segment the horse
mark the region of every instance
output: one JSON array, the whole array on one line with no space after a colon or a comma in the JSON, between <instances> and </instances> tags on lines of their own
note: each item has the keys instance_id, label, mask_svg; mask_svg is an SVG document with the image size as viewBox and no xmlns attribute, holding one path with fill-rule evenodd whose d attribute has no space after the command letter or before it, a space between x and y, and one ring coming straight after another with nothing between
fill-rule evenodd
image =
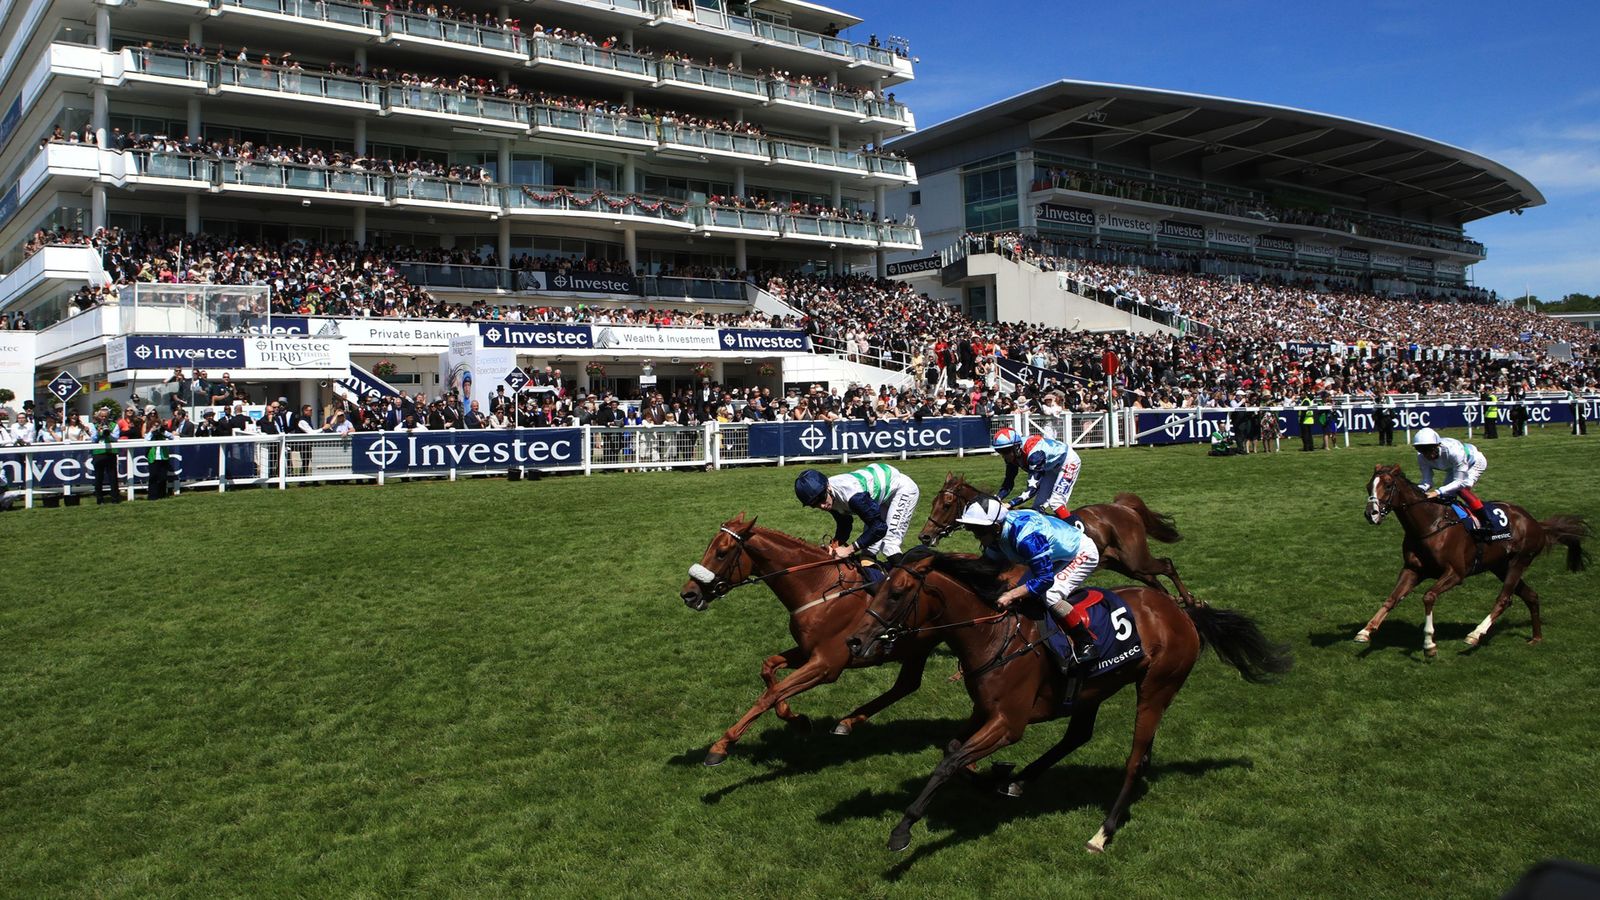
<instances>
[{"instance_id":1,"label":"horse","mask_svg":"<svg viewBox=\"0 0 1600 900\"><path fill-rule=\"evenodd\" d=\"M1428 578L1437 579L1424 595L1424 653L1435 658L1433 608L1439 596L1473 575L1489 570L1502 580L1502 587L1489 614L1464 640L1469 647L1477 647L1509 604L1513 591L1525 602L1532 619L1531 645L1543 642L1539 597L1522 575L1537 557L1557 544L1567 547L1567 569L1575 573L1584 570L1588 557L1580 543L1591 531L1582 516L1558 515L1538 522L1523 508L1510 504L1500 504L1507 517L1512 539L1479 546L1445 502L1432 501L1394 465L1377 464L1370 482L1365 514L1370 523L1377 526L1393 511L1405 529L1402 550L1403 566L1392 593L1355 637L1356 642L1367 643L1397 603Z\"/></svg>"},{"instance_id":2,"label":"horse","mask_svg":"<svg viewBox=\"0 0 1600 900\"><path fill-rule=\"evenodd\" d=\"M1172 581L1184 605L1192 605L1197 602L1181 580L1171 558L1151 556L1149 545L1150 537L1165 543L1176 543L1182 539L1170 516L1151 511L1137 494L1124 492L1116 495L1113 503L1084 506L1074 510L1084 525L1084 534L1093 540L1101 555L1101 565L1141 582L1159 591L1165 591L1157 576L1164 575ZM957 517L967 504L986 494L957 474L949 473L935 499L927 522L919 535L922 544L932 547L955 530Z\"/></svg>"},{"instance_id":3,"label":"horse","mask_svg":"<svg viewBox=\"0 0 1600 900\"><path fill-rule=\"evenodd\" d=\"M1152 743L1163 715L1207 645L1251 682L1266 681L1289 670L1293 662L1285 648L1271 644L1249 617L1234 611L1199 605L1182 607L1163 591L1141 586L1117 588L1133 614L1144 658L1082 681L1076 696L1044 646L1035 624L1015 610L999 612L990 604L1009 587L1005 565L969 555L942 554L923 546L909 551L876 591L866 618L848 639L853 655L864 660L896 649L897 641L939 634L959 656L974 708L959 737L951 741L927 784L891 831L888 848L897 852L909 846L912 826L926 814L932 796L953 774L1021 738L1028 724L1071 715L1064 738L1010 780L1001 793L1021 797L1024 785L1091 738L1099 706L1126 684L1134 684L1138 695L1133 747L1126 765L1123 785L1097 833L1085 845L1090 852L1101 853L1124 820L1137 781L1150 767Z\"/></svg>"},{"instance_id":4,"label":"horse","mask_svg":"<svg viewBox=\"0 0 1600 900\"><path fill-rule=\"evenodd\" d=\"M787 701L799 693L836 680L845 669L896 660L903 666L890 689L837 722L833 734L845 735L883 709L918 690L929 654L938 643L934 637L909 642L892 656L868 662L853 659L843 641L865 612L873 584L856 561L834 559L829 549L756 524L755 517L745 520L743 512L721 526L679 594L690 610L703 611L727 592L745 584L766 583L790 614L789 629L796 646L765 659L760 673L766 688L755 704L709 748L704 764L711 767L724 762L732 746L761 714L770 709L796 729L808 727L809 719L792 711ZM785 667L794 671L779 683L774 674Z\"/></svg>"}]
</instances>

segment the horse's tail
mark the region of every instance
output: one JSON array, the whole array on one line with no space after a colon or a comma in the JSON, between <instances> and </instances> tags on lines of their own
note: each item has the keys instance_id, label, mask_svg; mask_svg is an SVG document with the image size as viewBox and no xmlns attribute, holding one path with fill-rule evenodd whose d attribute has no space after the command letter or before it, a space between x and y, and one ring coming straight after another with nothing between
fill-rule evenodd
<instances>
[{"instance_id":1,"label":"horse's tail","mask_svg":"<svg viewBox=\"0 0 1600 900\"><path fill-rule=\"evenodd\" d=\"M1589 554L1582 548L1581 541L1591 534L1591 528L1582 516L1558 515L1540 522L1545 534L1545 544L1541 551L1550 549L1557 544L1567 546L1567 569L1572 572L1582 572L1589 561Z\"/></svg>"},{"instance_id":2,"label":"horse's tail","mask_svg":"<svg viewBox=\"0 0 1600 900\"><path fill-rule=\"evenodd\" d=\"M1254 683L1268 682L1292 669L1293 658L1288 645L1272 643L1261 631L1254 620L1240 612L1209 606L1190 605L1184 608L1200 636L1202 647L1211 646L1224 662L1236 668L1247 681Z\"/></svg>"},{"instance_id":3,"label":"horse's tail","mask_svg":"<svg viewBox=\"0 0 1600 900\"><path fill-rule=\"evenodd\" d=\"M1130 492L1123 492L1116 495L1113 501L1118 505L1131 509L1138 514L1148 536L1164 543L1175 543L1181 540L1181 535L1176 528L1171 516L1151 511L1138 495Z\"/></svg>"}]
</instances>

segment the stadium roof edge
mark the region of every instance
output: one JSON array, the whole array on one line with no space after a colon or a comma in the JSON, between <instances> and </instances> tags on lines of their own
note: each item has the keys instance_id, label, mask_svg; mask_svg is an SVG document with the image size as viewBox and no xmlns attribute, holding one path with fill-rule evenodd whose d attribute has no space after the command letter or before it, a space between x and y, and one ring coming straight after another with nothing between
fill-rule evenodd
<instances>
[{"instance_id":1,"label":"stadium roof edge","mask_svg":"<svg viewBox=\"0 0 1600 900\"><path fill-rule=\"evenodd\" d=\"M1009 117L1018 124L1040 118L1051 105L1061 112L1095 98L1113 105L1118 100L1170 107L1174 111L1193 108L1216 114L1264 118L1327 130L1332 134L1383 142L1391 155L1396 149L1431 153L1455 163L1478 169L1516 193L1516 197L1495 201L1492 208L1459 196L1462 219L1468 221L1508 210L1540 206L1546 202L1543 193L1526 178L1505 165L1469 150L1391 127L1340 116L1276 104L1151 87L1068 79L1060 79L997 101L889 141L889 147L908 155L934 150L993 130L998 119ZM1289 159L1293 155L1282 152L1241 147L1232 149ZM1351 180L1386 180L1371 170L1350 173ZM1150 131L1147 136L1168 140L1185 136ZM1328 164L1308 157L1305 165L1321 167ZM1439 173L1432 170L1418 174L1435 181ZM1437 188L1416 189L1438 194ZM1376 147L1373 151L1381 156L1385 151Z\"/></svg>"}]
</instances>

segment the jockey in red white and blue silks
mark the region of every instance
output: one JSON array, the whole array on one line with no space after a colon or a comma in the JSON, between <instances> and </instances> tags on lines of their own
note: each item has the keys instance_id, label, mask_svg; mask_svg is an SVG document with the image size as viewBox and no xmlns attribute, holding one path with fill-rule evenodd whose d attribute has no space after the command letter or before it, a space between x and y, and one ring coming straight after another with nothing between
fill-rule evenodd
<instances>
[{"instance_id":1,"label":"jockey in red white and blue silks","mask_svg":"<svg viewBox=\"0 0 1600 900\"><path fill-rule=\"evenodd\" d=\"M1002 500L1011 494L1019 468L1028 472L1027 490L1010 503L1012 508L1028 505L1041 512L1057 512L1063 517L1070 513L1070 497L1081 466L1080 456L1066 443L1035 434L1024 438L1012 429L1002 428L993 436L993 445L1007 465L1005 477L997 495Z\"/></svg>"},{"instance_id":2,"label":"jockey in red white and blue silks","mask_svg":"<svg viewBox=\"0 0 1600 900\"><path fill-rule=\"evenodd\" d=\"M1085 662L1091 656L1095 641L1085 609L1100 598L1095 597L1075 606L1070 598L1097 569L1100 557L1094 541L1080 530L1059 519L1031 510L1008 510L998 498L982 497L970 503L956 521L974 534L987 558L1027 564L1029 575L1021 584L1001 595L996 602L1002 610L1027 597L1040 598L1062 624L1073 642L1076 661Z\"/></svg>"}]
</instances>

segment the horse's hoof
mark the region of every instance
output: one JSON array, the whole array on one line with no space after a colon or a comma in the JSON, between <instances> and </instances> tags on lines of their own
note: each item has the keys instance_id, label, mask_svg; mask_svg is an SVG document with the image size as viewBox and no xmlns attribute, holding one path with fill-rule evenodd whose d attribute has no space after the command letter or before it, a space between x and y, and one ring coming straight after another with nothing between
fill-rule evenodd
<instances>
[{"instance_id":1,"label":"horse's hoof","mask_svg":"<svg viewBox=\"0 0 1600 900\"><path fill-rule=\"evenodd\" d=\"M1530 638L1527 642L1528 645L1535 645L1542 644L1544 640L1542 636Z\"/></svg>"},{"instance_id":2,"label":"horse's hoof","mask_svg":"<svg viewBox=\"0 0 1600 900\"><path fill-rule=\"evenodd\" d=\"M1368 643L1370 640L1370 632L1364 630L1358 633L1353 637L1354 642L1361 643Z\"/></svg>"},{"instance_id":3,"label":"horse's hoof","mask_svg":"<svg viewBox=\"0 0 1600 900\"><path fill-rule=\"evenodd\" d=\"M836 724L831 733L836 736L847 736L851 734L853 730L853 725L847 720L841 720Z\"/></svg>"},{"instance_id":4,"label":"horse's hoof","mask_svg":"<svg viewBox=\"0 0 1600 900\"><path fill-rule=\"evenodd\" d=\"M1024 785L1020 782L1011 782L997 787L997 793L1003 796L1011 798L1019 798L1023 796L1024 790Z\"/></svg>"},{"instance_id":5,"label":"horse's hoof","mask_svg":"<svg viewBox=\"0 0 1600 900\"><path fill-rule=\"evenodd\" d=\"M1431 659L1438 657L1438 650L1437 646L1424 648L1426 657Z\"/></svg>"},{"instance_id":6,"label":"horse's hoof","mask_svg":"<svg viewBox=\"0 0 1600 900\"><path fill-rule=\"evenodd\" d=\"M1464 643L1469 647L1477 647L1482 639L1478 635L1469 634L1464 640Z\"/></svg>"},{"instance_id":7,"label":"horse's hoof","mask_svg":"<svg viewBox=\"0 0 1600 900\"><path fill-rule=\"evenodd\" d=\"M887 844L888 849L893 852L900 852L905 850L911 843L910 826L896 827L892 832Z\"/></svg>"},{"instance_id":8,"label":"horse's hoof","mask_svg":"<svg viewBox=\"0 0 1600 900\"><path fill-rule=\"evenodd\" d=\"M811 721L806 715L798 715L788 720L786 724L791 730L803 732L809 732L811 728Z\"/></svg>"},{"instance_id":9,"label":"horse's hoof","mask_svg":"<svg viewBox=\"0 0 1600 900\"><path fill-rule=\"evenodd\" d=\"M722 752L710 751L707 755L702 764L707 767L714 767L723 763L727 758L727 753Z\"/></svg>"},{"instance_id":10,"label":"horse's hoof","mask_svg":"<svg viewBox=\"0 0 1600 900\"><path fill-rule=\"evenodd\" d=\"M1106 832L1104 827L1102 826L1093 838L1086 842L1085 846L1087 851L1094 854L1100 854L1104 853L1109 836Z\"/></svg>"}]
</instances>

